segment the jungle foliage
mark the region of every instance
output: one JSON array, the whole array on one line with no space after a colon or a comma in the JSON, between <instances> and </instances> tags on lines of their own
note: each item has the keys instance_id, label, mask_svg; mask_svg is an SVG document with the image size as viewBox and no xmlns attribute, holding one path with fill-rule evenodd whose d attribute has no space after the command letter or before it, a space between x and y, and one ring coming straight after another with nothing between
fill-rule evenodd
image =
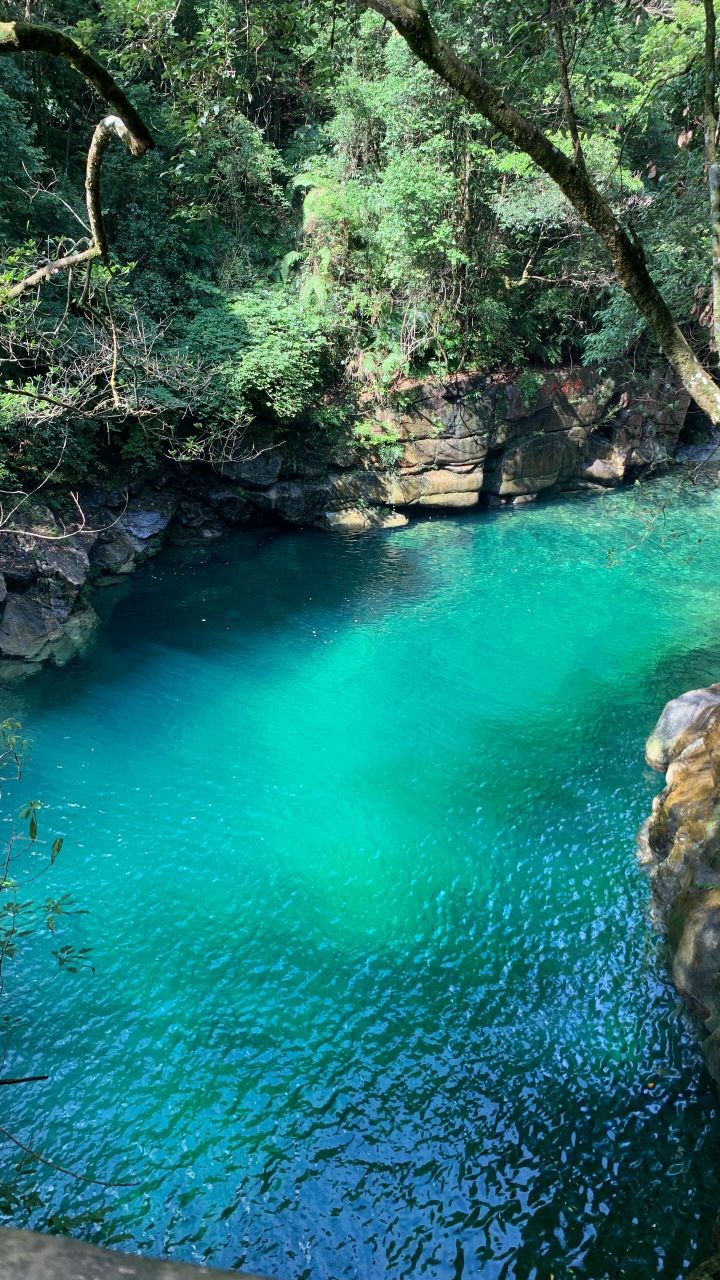
<instances>
[{"instance_id":1,"label":"jungle foliage","mask_svg":"<svg viewBox=\"0 0 720 1280\"><path fill-rule=\"evenodd\" d=\"M0 330L0 456L6 481L40 482L60 457L59 482L143 471L160 454L212 457L218 441L254 442L267 423L289 431L333 431L367 402L379 402L409 377L463 368L499 373L577 358L606 364L621 355L647 365L658 349L615 281L604 252L555 185L419 61L383 18L344 0L42 0L2 17L26 17L62 28L100 57L131 97L156 139L156 149L134 163L118 148L107 150L101 190L111 251L110 264L61 276L4 308ZM715 362L709 319L710 239L703 154L703 5L689 0L579 0L563 5L562 20L580 133L587 163L625 226L644 241L658 285L709 367ZM9 287L34 267L85 241L84 168L90 134L100 114L91 90L60 60L24 56L0 61L0 108L5 129L0 191L1 286ZM432 7L443 36L570 154L549 4L450 0Z\"/></svg>"}]
</instances>

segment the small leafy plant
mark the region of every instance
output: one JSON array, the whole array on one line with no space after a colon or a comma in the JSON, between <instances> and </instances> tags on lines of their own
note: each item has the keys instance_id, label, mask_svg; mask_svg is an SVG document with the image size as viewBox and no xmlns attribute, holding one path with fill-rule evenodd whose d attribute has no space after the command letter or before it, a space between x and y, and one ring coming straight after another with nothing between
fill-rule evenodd
<instances>
[{"instance_id":1,"label":"small leafy plant","mask_svg":"<svg viewBox=\"0 0 720 1280\"><path fill-rule=\"evenodd\" d=\"M377 419L362 422L355 427L353 433L355 438L362 447L374 453L383 467L387 469L392 469L397 466L403 455L403 445L398 430L390 419Z\"/></svg>"}]
</instances>

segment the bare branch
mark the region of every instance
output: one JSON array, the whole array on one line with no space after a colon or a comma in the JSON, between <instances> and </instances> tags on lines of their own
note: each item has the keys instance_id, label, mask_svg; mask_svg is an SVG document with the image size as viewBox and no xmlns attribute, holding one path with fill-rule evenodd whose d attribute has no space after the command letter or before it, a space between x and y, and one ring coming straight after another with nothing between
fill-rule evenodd
<instances>
[{"instance_id":1,"label":"bare branch","mask_svg":"<svg viewBox=\"0 0 720 1280\"><path fill-rule=\"evenodd\" d=\"M0 1126L0 1134L6 1138L24 1152L37 1161L53 1169L74 1179L88 1184L109 1187L118 1187L125 1188L139 1186L139 1182L112 1182L88 1177L62 1166L43 1156L4 1128Z\"/></svg>"},{"instance_id":2,"label":"bare branch","mask_svg":"<svg viewBox=\"0 0 720 1280\"><path fill-rule=\"evenodd\" d=\"M88 249L61 257L37 270L5 292L8 299L17 298L28 289L45 282L58 273L99 257L106 263L108 255L100 198L100 174L104 153L111 138L115 136L121 140L133 156L139 157L154 146L154 141L147 127L123 91L108 71L83 48L68 36L53 28L28 23L0 22L0 55L27 52L40 52L61 57L82 74L104 101L114 109L115 114L104 117L95 128L88 152L85 188L92 242Z\"/></svg>"},{"instance_id":3,"label":"bare branch","mask_svg":"<svg viewBox=\"0 0 720 1280\"><path fill-rule=\"evenodd\" d=\"M37 270L20 282L7 290L6 297L13 299L19 296L28 289L45 282L63 270L70 269L82 263L87 262L99 256L100 251L97 245L93 245L88 249L61 257Z\"/></svg>"}]
</instances>

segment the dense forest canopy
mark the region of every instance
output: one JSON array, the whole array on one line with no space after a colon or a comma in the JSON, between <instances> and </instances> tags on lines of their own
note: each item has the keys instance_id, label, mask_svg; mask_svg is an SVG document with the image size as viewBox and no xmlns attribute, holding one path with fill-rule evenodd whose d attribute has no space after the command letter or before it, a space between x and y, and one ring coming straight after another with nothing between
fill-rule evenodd
<instances>
[{"instance_id":1,"label":"dense forest canopy","mask_svg":"<svg viewBox=\"0 0 720 1280\"><path fill-rule=\"evenodd\" d=\"M617 282L605 251L553 182L417 58L383 15L340 0L101 0L90 5L60 0L2 14L58 27L90 49L122 84L155 138L155 148L136 162L120 147L108 148L102 174L102 198L110 250L109 264L73 270L4 306L0 435L6 481L38 482L53 468L59 482L141 471L159 455L218 458L252 441L263 423L321 438L342 430L412 376L475 368L500 377L571 359L607 363L622 355L644 368L657 358L658 344ZM642 240L657 284L705 365L713 366L709 217L703 133L705 11L690 0L511 5L449 0L433 13L443 37L570 156L574 145L558 69L557 29L561 25L581 146L588 168L631 237ZM90 244L83 190L88 143L102 111L91 88L62 60L24 54L0 60L0 99L5 141L0 190L3 284L7 289L43 264Z\"/></svg>"}]
</instances>

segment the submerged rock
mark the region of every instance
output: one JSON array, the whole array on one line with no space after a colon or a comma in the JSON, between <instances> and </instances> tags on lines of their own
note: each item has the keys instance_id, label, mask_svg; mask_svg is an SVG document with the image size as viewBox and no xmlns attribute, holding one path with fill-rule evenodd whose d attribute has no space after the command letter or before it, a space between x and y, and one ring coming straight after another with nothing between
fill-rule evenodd
<instances>
[{"instance_id":1,"label":"submerged rock","mask_svg":"<svg viewBox=\"0 0 720 1280\"><path fill-rule=\"evenodd\" d=\"M688 1273L687 1280L720 1280L720 1252Z\"/></svg>"}]
</instances>

